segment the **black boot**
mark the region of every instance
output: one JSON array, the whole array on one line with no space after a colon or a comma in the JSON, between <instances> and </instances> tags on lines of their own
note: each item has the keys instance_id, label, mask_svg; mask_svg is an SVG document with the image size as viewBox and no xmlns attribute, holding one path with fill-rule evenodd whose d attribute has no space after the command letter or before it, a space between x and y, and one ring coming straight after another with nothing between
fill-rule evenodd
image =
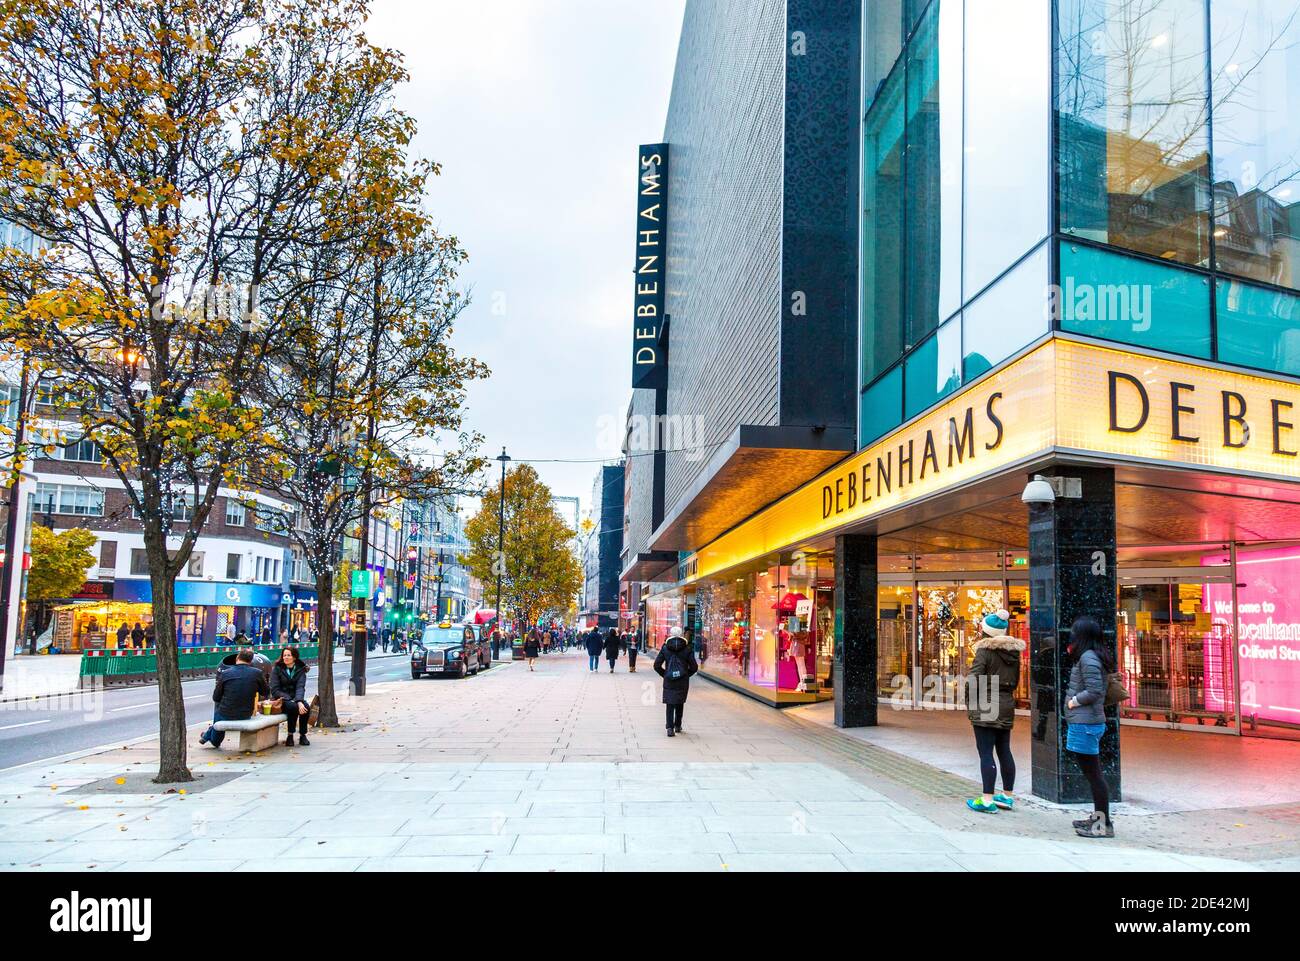
<instances>
[{"instance_id":1,"label":"black boot","mask_svg":"<svg viewBox=\"0 0 1300 961\"><path fill-rule=\"evenodd\" d=\"M295 742L294 741L294 737L292 733L290 733L287 738L285 744L286 747L293 747Z\"/></svg>"},{"instance_id":2,"label":"black boot","mask_svg":"<svg viewBox=\"0 0 1300 961\"><path fill-rule=\"evenodd\" d=\"M670 738L674 737L675 733L673 728L669 727L667 730L667 736Z\"/></svg>"},{"instance_id":3,"label":"black boot","mask_svg":"<svg viewBox=\"0 0 1300 961\"><path fill-rule=\"evenodd\" d=\"M310 742L307 737L305 733L300 733L298 740L300 746L309 746Z\"/></svg>"}]
</instances>

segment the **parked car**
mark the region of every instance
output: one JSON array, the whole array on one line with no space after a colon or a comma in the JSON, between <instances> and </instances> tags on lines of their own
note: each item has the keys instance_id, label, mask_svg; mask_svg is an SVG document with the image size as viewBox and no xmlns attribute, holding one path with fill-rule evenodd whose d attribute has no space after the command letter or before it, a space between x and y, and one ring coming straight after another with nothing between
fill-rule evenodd
<instances>
[{"instance_id":1,"label":"parked car","mask_svg":"<svg viewBox=\"0 0 1300 961\"><path fill-rule=\"evenodd\" d=\"M411 660L411 669L413 680L428 675L454 676L462 678L490 668L492 663L490 644L481 638L472 624L455 625L446 622L426 628L421 638L412 649Z\"/></svg>"}]
</instances>

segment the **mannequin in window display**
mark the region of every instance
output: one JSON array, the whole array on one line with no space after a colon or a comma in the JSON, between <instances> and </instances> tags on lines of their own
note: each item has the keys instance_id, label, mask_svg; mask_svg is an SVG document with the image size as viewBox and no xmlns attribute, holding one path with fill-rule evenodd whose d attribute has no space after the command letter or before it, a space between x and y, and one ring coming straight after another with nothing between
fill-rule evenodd
<instances>
[{"instance_id":1,"label":"mannequin in window display","mask_svg":"<svg viewBox=\"0 0 1300 961\"><path fill-rule=\"evenodd\" d=\"M797 663L798 655L794 646L794 636L788 629L786 620L779 621L777 633L777 647L779 659L778 674L778 689L789 690L801 689L800 669Z\"/></svg>"}]
</instances>

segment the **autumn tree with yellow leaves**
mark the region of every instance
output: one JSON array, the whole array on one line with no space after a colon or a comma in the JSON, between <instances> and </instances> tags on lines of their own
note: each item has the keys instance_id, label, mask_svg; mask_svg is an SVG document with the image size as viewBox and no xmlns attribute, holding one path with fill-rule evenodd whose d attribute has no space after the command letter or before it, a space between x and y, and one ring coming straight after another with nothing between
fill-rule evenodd
<instances>
[{"instance_id":1,"label":"autumn tree with yellow leaves","mask_svg":"<svg viewBox=\"0 0 1300 961\"><path fill-rule=\"evenodd\" d=\"M484 492L479 512L464 526L470 549L464 560L471 574L492 590L500 573L503 591L502 607L519 618L527 628L548 614L568 615L583 584L583 570L572 549L575 533L555 509L551 492L531 465L522 464L507 473L504 482L504 540L498 545L501 493L495 486Z\"/></svg>"},{"instance_id":2,"label":"autumn tree with yellow leaves","mask_svg":"<svg viewBox=\"0 0 1300 961\"><path fill-rule=\"evenodd\" d=\"M297 521L282 531L298 546L315 582L321 619L319 682L322 726L338 726L333 674L334 626L330 613L342 563L340 545L375 514L399 515L403 500L445 501L468 487L484 464L476 452L481 438L465 430L462 422L466 383L487 373L478 361L458 356L449 343L453 326L467 301L456 285L456 271L465 256L453 238L443 238L426 223L417 235L373 250L370 245L327 245L312 268L302 295L283 305L286 343L275 363L276 373L259 381L269 456L254 479L260 489L270 489L300 505Z\"/></svg>"},{"instance_id":3,"label":"autumn tree with yellow leaves","mask_svg":"<svg viewBox=\"0 0 1300 961\"><path fill-rule=\"evenodd\" d=\"M60 415L98 441L142 520L157 629L161 784L188 780L185 719L175 639L174 586L221 490L248 485L249 469L269 458L265 407L254 389L297 335L286 327L321 244L364 242L375 235L375 210L388 202L387 188L405 180L382 175L383 165L400 166L413 126L392 104L392 91L406 77L398 54L369 45L360 31L368 8L359 0L0 0L0 215L40 237L35 257L8 250L0 254L0 339L63 386ZM399 246L424 228L418 223L395 228Z\"/></svg>"}]
</instances>

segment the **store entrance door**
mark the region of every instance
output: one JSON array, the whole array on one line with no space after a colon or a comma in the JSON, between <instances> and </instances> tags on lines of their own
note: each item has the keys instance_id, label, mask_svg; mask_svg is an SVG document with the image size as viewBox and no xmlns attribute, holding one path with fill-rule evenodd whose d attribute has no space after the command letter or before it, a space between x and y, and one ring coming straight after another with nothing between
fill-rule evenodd
<instances>
[{"instance_id":1,"label":"store entrance door","mask_svg":"<svg viewBox=\"0 0 1300 961\"><path fill-rule=\"evenodd\" d=\"M1219 567L1190 570L1121 570L1118 623L1120 668L1128 680L1130 699L1122 707L1122 717L1131 721L1181 729L1215 729L1234 734L1239 732L1234 642L1230 619L1214 618L1209 602L1218 584L1218 594L1231 593L1231 570Z\"/></svg>"}]
</instances>

